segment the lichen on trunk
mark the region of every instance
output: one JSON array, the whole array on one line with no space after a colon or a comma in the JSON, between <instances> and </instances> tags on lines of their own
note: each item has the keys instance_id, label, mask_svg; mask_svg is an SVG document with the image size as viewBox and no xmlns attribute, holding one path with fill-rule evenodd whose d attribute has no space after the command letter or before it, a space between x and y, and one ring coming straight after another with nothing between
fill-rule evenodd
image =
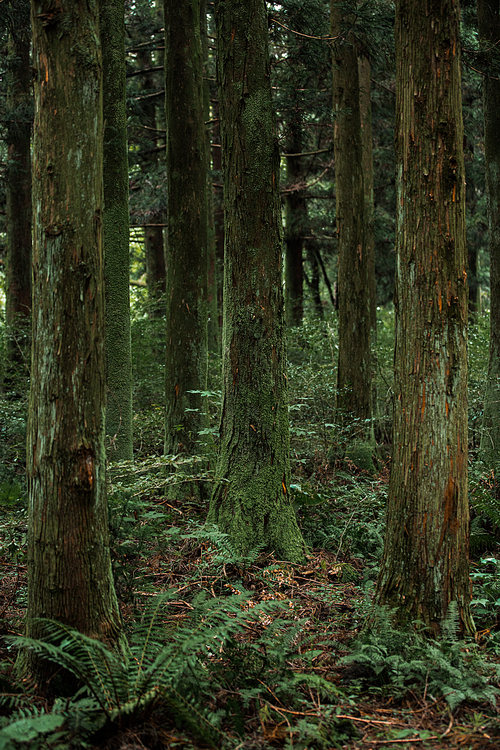
<instances>
[{"instance_id":1,"label":"lichen on trunk","mask_svg":"<svg viewBox=\"0 0 500 750\"><path fill-rule=\"evenodd\" d=\"M33 258L33 341L27 453L28 498L29 506L27 635L36 638L44 634L38 618L57 619L89 635L114 643L120 638L121 622L113 584L108 539L104 441L105 397L104 308L104 276L102 242L102 79L97 0L77 5L70 0L59 0L56 13L43 0L32 0L32 17L34 40L35 112L33 170L34 241ZM41 683L55 671L29 654L23 666Z\"/></svg>"},{"instance_id":2,"label":"lichen on trunk","mask_svg":"<svg viewBox=\"0 0 500 750\"><path fill-rule=\"evenodd\" d=\"M282 236L279 188L279 157L274 127L270 80L266 9L264 0L220 0L215 4L218 40L218 65L225 200L225 257L223 347L223 396L218 469L219 482L212 497L208 519L229 535L230 540L237 552L246 553L259 546L272 550L279 558L297 562L303 558L304 546L290 498L289 434L282 276Z\"/></svg>"}]
</instances>

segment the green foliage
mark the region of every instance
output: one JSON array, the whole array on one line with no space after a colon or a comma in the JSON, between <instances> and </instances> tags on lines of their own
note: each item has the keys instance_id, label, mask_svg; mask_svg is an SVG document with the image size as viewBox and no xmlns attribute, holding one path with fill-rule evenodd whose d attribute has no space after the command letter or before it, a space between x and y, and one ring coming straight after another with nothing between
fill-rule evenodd
<instances>
[{"instance_id":1,"label":"green foliage","mask_svg":"<svg viewBox=\"0 0 500 750\"><path fill-rule=\"evenodd\" d=\"M0 731L0 750L16 750L24 747L33 750L44 750L49 747L58 748L62 750L63 746L67 746L66 742L61 743L67 736L67 731L61 731L66 721L66 714L52 711L51 713L33 713L26 715L19 714L17 718L10 717L8 721L0 719L0 723L8 723Z\"/></svg>"},{"instance_id":2,"label":"green foliage","mask_svg":"<svg viewBox=\"0 0 500 750\"><path fill-rule=\"evenodd\" d=\"M315 491L310 483L293 484L291 487L305 541L310 546L335 551L337 558L341 553L344 558L355 557L370 561L380 558L383 547L383 537L385 525L385 505L387 486L381 481L370 481L353 478L348 473L337 473L338 483L332 487L323 487L320 492Z\"/></svg>"},{"instance_id":3,"label":"green foliage","mask_svg":"<svg viewBox=\"0 0 500 750\"><path fill-rule=\"evenodd\" d=\"M434 698L444 697L451 710L465 701L488 702L494 706L500 690L490 682L500 677L500 666L488 664L479 653L476 644L457 639L458 615L456 604L452 602L446 619L442 624L442 632L439 639L433 638L417 623L407 629L396 629L392 623L392 612L385 607L373 613L370 624L355 642L352 653L342 659L341 664L363 666L361 671L351 668L354 679L361 677L366 688L402 696L410 689L421 691Z\"/></svg>"},{"instance_id":4,"label":"green foliage","mask_svg":"<svg viewBox=\"0 0 500 750\"><path fill-rule=\"evenodd\" d=\"M500 495L499 486L494 472L486 473L483 464L477 460L469 473L469 496L472 521L471 526L471 548L474 552L496 547L500 538Z\"/></svg>"},{"instance_id":5,"label":"green foliage","mask_svg":"<svg viewBox=\"0 0 500 750\"><path fill-rule=\"evenodd\" d=\"M340 691L333 683L309 670L322 652L322 645L303 636L304 620L288 622L284 617L286 604L272 600L256 604L251 593L238 586L242 593L213 600L200 593L192 602L191 616L186 622L169 618L172 597L158 595L131 632L127 652L114 652L104 644L60 623L43 620L44 640L16 637L7 639L16 648L28 648L41 658L47 659L75 675L83 688L69 701L56 701L51 714L41 716L25 709L12 716L0 736L15 744L5 744L6 750L20 747L21 731L25 728L35 747L63 747L55 741L68 741L76 730L83 745L104 728L129 725L147 716L156 705L167 707L174 721L210 746L219 746L228 740L221 723L228 722L238 734L243 734L242 711L255 702L261 705L261 716L274 716L276 700L290 708L306 711L312 689L324 708L320 715L290 730L295 741L296 734L301 748L306 740L323 739L319 747L328 747L328 741L347 730L333 715ZM216 690L239 697L217 707L206 697ZM249 629L257 629L258 638L245 637ZM301 666L293 668L299 658ZM49 742L45 735L53 732ZM263 694L263 684L269 692Z\"/></svg>"},{"instance_id":6,"label":"green foliage","mask_svg":"<svg viewBox=\"0 0 500 750\"><path fill-rule=\"evenodd\" d=\"M473 584L473 598L471 602L472 611L476 625L480 629L498 626L499 619L498 616L500 608L500 561L493 557L481 557L478 563L472 564L471 577Z\"/></svg>"},{"instance_id":7,"label":"green foliage","mask_svg":"<svg viewBox=\"0 0 500 750\"><path fill-rule=\"evenodd\" d=\"M129 647L124 654L112 650L102 642L84 635L61 623L43 620L44 640L38 640L22 637L9 637L9 642L18 648L26 648L75 675L83 686L91 702L84 705L83 709L100 715L91 724L92 732L104 725L135 721L161 700L171 707L173 714L210 745L215 745L222 736L217 716L198 699L210 692L211 661L215 661L243 627L280 607L276 602L269 602L247 609L248 593L237 596L230 596L216 602L207 600L203 594L193 601L192 616L188 622L179 623L177 627L166 627L164 623L169 596L158 596L145 615L135 626L130 636ZM83 706L78 702L81 692L75 698L74 710L81 711Z\"/></svg>"}]
</instances>

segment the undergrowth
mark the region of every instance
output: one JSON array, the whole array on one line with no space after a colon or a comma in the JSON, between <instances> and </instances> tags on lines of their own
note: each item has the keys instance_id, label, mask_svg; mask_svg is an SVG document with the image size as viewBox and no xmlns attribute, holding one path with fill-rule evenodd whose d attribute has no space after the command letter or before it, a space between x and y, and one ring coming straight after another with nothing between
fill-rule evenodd
<instances>
[{"instance_id":1,"label":"undergrowth","mask_svg":"<svg viewBox=\"0 0 500 750\"><path fill-rule=\"evenodd\" d=\"M369 474L347 460L337 462L330 448L346 439L334 417L337 338L335 317L309 322L289 335L289 374L293 505L308 548L306 564L294 568L257 549L244 557L235 553L226 535L205 525L208 497L217 479L214 458L163 456L163 364L162 323L140 308L133 326L136 420L135 463L111 464L108 473L109 526L113 570L130 651L122 656L60 624L48 622L44 641L30 641L19 636L26 604L26 485L23 471L25 458L26 401L0 399L0 557L4 572L0 594L0 627L10 640L1 652L0 750L101 747L107 750L219 747L254 749L277 747L298 750L362 746L364 736L375 742L427 740L439 749L443 733L452 738L450 716L457 725L456 747L466 732L490 733L498 694L500 646L500 495L495 475L485 473L474 454L481 409L481 368L486 350L480 322L471 339L469 418L473 461L470 474L473 613L479 631L477 642L463 641L457 634L453 608L439 640L429 638L417 622L409 631L394 630L389 612L372 612L372 594L383 546L392 401L393 310L379 311L376 369L377 403L377 474ZM49 704L16 680L12 668L17 647L30 648L78 676L81 687L75 696ZM207 440L218 433L218 357L211 357L211 388L206 394L210 415ZM175 482L187 488L182 499L169 499L168 484ZM205 492L189 492L198 484ZM373 626L364 630L369 615Z\"/></svg>"}]
</instances>

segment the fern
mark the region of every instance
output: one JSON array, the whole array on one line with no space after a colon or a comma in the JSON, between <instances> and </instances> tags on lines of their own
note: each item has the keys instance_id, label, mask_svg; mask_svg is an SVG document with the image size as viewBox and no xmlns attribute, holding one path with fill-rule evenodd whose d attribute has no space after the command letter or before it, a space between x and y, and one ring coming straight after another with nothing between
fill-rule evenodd
<instances>
[{"instance_id":1,"label":"fern","mask_svg":"<svg viewBox=\"0 0 500 750\"><path fill-rule=\"evenodd\" d=\"M500 675L500 666L488 664L477 651L477 645L458 640L458 612L456 603L451 603L447 617L442 624L440 640L429 639L421 628L415 627L397 630L392 626L390 609L378 608L374 626L363 633L354 645L353 653L341 659L340 664L360 664L366 669L365 680L372 674L372 683L376 688L401 693L410 688L416 689L420 686L433 696L443 696L452 710L465 700L485 701L495 705L499 690L489 682L493 676L496 680Z\"/></svg>"},{"instance_id":2,"label":"fern","mask_svg":"<svg viewBox=\"0 0 500 750\"><path fill-rule=\"evenodd\" d=\"M201 595L196 599L192 619L170 632L161 621L168 603L168 596L158 597L148 613L136 626L131 638L128 652L124 655L62 623L42 619L45 636L40 640L24 637L9 637L9 642L18 648L28 648L41 658L47 659L75 675L85 688L93 703L85 705L75 703L72 710L98 709L108 723L131 721L142 715L161 699L171 706L177 716L206 742L213 745L222 738L223 733L196 702L196 695L189 694L190 674L196 674L197 681L210 693L209 672L205 664L211 644L218 651L231 642L238 631L250 621L257 621L265 613L275 612L281 605L276 602L267 602L249 609L245 606L248 600L248 594L226 597L214 603Z\"/></svg>"}]
</instances>

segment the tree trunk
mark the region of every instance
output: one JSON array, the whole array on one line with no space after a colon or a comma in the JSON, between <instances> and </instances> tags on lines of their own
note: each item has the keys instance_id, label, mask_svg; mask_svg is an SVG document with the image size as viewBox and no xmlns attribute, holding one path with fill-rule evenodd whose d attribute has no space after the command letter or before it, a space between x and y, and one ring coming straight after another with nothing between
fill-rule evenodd
<instances>
[{"instance_id":1,"label":"tree trunk","mask_svg":"<svg viewBox=\"0 0 500 750\"><path fill-rule=\"evenodd\" d=\"M165 454L200 452L200 430L207 425L203 398L200 392L207 388L207 309L208 231L207 161L203 100L203 61L200 31L201 0L165 0L167 163L168 184L167 207L167 329Z\"/></svg>"},{"instance_id":2,"label":"tree trunk","mask_svg":"<svg viewBox=\"0 0 500 750\"><path fill-rule=\"evenodd\" d=\"M291 154L286 156L286 172L287 182L292 191L285 193L285 287L286 301L285 306L287 326L300 326L303 319L303 244L304 228L307 222L307 204L302 190L296 187L302 176L302 157L293 155L302 152L302 129L300 123L290 123L288 127L291 136L289 139L288 148Z\"/></svg>"},{"instance_id":3,"label":"tree trunk","mask_svg":"<svg viewBox=\"0 0 500 750\"><path fill-rule=\"evenodd\" d=\"M214 211L213 217L214 225L215 256L210 264L209 273L209 288L216 287L218 317L215 325L209 325L209 335L212 342L217 336L217 351L221 352L222 342L223 310L223 277L224 255L224 202L222 182L222 150L220 140L220 118L218 101L213 108L214 127L212 133L212 169L215 181L212 194Z\"/></svg>"},{"instance_id":4,"label":"tree trunk","mask_svg":"<svg viewBox=\"0 0 500 750\"><path fill-rule=\"evenodd\" d=\"M474 631L470 609L470 586L468 557L469 525L467 490L467 373L466 369L467 287L465 230L465 180L460 80L459 8L457 0L429 0L425 6L409 0L398 0L396 7L396 27L397 101L396 105L397 235L395 389L394 435L385 544L376 597L378 603L397 608L399 622L420 620L437 634L452 602L457 603L462 632Z\"/></svg>"},{"instance_id":5,"label":"tree trunk","mask_svg":"<svg viewBox=\"0 0 500 750\"><path fill-rule=\"evenodd\" d=\"M44 634L37 617L57 619L89 635L114 643L120 635L121 624L113 583L108 542L104 439L105 403L104 278L102 243L102 83L99 41L99 1L93 0L77 5L71 0L59 0L57 8L46 0L32 0L35 91L34 167L33 196L34 223L33 278L33 342L27 454L29 505L27 635L36 638ZM42 683L52 669L28 656L28 670Z\"/></svg>"},{"instance_id":6,"label":"tree trunk","mask_svg":"<svg viewBox=\"0 0 500 750\"><path fill-rule=\"evenodd\" d=\"M217 0L215 4L217 29L218 73L221 118L225 208L225 259L223 349L223 398L218 476L222 478L213 495L208 519L228 534L235 549L242 554L262 545L282 559L297 561L302 560L304 547L290 498L289 433L282 275L282 234L279 186L279 156L273 118L265 0Z\"/></svg>"},{"instance_id":7,"label":"tree trunk","mask_svg":"<svg viewBox=\"0 0 500 750\"><path fill-rule=\"evenodd\" d=\"M363 468L372 468L371 453L373 447L371 329L370 261L365 236L365 204L360 109L360 94L357 51L351 34L346 38L341 37L343 21L337 0L331 0L331 36L337 38L333 48L333 85L336 203L336 219L338 240L339 343L337 393L337 419L348 428L348 452L352 452L352 459Z\"/></svg>"},{"instance_id":8,"label":"tree trunk","mask_svg":"<svg viewBox=\"0 0 500 750\"><path fill-rule=\"evenodd\" d=\"M163 227L149 225L144 227L144 237L146 268L146 276L149 305L148 310L150 317L157 318L165 315L166 271L165 245ZM141 122L154 132L158 126L157 117L156 100L144 98L141 107ZM146 139L149 153L141 155L141 169L146 177L152 170L155 175L158 168L159 156L158 152L151 148L149 139ZM157 90L158 86L155 74L144 74L141 90L146 95ZM144 70L154 66L151 50L147 49L138 51L139 64ZM165 210L146 213L146 220L152 224L165 222Z\"/></svg>"},{"instance_id":9,"label":"tree trunk","mask_svg":"<svg viewBox=\"0 0 500 750\"><path fill-rule=\"evenodd\" d=\"M309 239L306 244L307 258L311 268L311 280L305 274L304 277L310 289L315 313L319 319L324 319L324 310L321 298L320 289L320 266L318 260L318 253L320 252L317 246L318 243L314 239Z\"/></svg>"},{"instance_id":10,"label":"tree trunk","mask_svg":"<svg viewBox=\"0 0 500 750\"><path fill-rule=\"evenodd\" d=\"M7 390L17 390L16 373L23 369L27 375L29 368L29 346L31 303L31 248L32 244L31 169L30 140L32 125L31 101L30 32L29 11L25 12L19 2L16 11L16 25L9 34L8 106L9 112L6 137L7 157L8 164L6 174L6 221L7 243L5 288L6 302L5 306L7 330L7 360L4 384Z\"/></svg>"},{"instance_id":11,"label":"tree trunk","mask_svg":"<svg viewBox=\"0 0 500 750\"><path fill-rule=\"evenodd\" d=\"M481 456L488 471L493 470L500 479L500 411L499 407L500 397L500 144L498 138L500 123L500 82L498 78L498 46L500 42L500 19L499 0L478 0L477 4L480 41L485 64L485 74L483 78L486 180L488 199L489 236L488 241L490 260L490 329L489 362L485 395L481 442Z\"/></svg>"},{"instance_id":12,"label":"tree trunk","mask_svg":"<svg viewBox=\"0 0 500 750\"><path fill-rule=\"evenodd\" d=\"M125 94L125 52L124 7L123 0L101 0L100 15L103 74L104 158L104 201L103 226L105 269L106 333L106 377L107 391L106 432L109 442L109 457L111 461L129 460L133 459L131 337L130 328L128 160L126 103Z\"/></svg>"},{"instance_id":13,"label":"tree trunk","mask_svg":"<svg viewBox=\"0 0 500 750\"><path fill-rule=\"evenodd\" d=\"M374 181L373 158L372 117L370 82L371 78L371 66L369 57L361 50L358 54L358 68L360 99L360 114L363 170L364 204L364 245L367 258L367 268L371 331L372 385L372 415L376 419L378 415L376 380L374 376L376 365L377 320L375 256L374 213L374 196L373 187Z\"/></svg>"}]
</instances>

